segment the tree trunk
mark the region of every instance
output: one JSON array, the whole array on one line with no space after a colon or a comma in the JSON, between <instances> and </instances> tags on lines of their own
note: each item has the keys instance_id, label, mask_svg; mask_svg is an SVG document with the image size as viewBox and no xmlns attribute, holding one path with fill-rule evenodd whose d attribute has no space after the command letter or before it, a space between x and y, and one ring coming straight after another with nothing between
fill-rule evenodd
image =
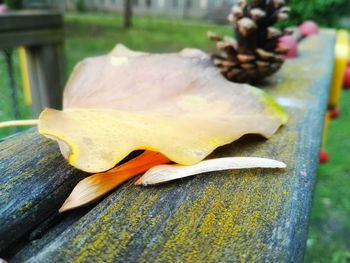
<instances>
[{"instance_id":1,"label":"tree trunk","mask_svg":"<svg viewBox=\"0 0 350 263\"><path fill-rule=\"evenodd\" d=\"M124 0L124 28L130 28L132 25L132 0Z\"/></svg>"}]
</instances>

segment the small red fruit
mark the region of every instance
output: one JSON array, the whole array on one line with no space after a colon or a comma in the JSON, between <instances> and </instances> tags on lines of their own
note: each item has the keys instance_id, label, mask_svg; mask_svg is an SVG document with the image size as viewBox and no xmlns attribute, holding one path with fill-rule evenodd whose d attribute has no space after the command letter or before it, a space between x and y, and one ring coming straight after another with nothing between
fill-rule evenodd
<instances>
[{"instance_id":1,"label":"small red fruit","mask_svg":"<svg viewBox=\"0 0 350 263\"><path fill-rule=\"evenodd\" d=\"M320 163L322 164L328 162L328 154L325 150L321 150L320 153Z\"/></svg>"},{"instance_id":2,"label":"small red fruit","mask_svg":"<svg viewBox=\"0 0 350 263\"><path fill-rule=\"evenodd\" d=\"M345 71L344 77L343 86L345 89L350 89L350 65L348 65Z\"/></svg>"},{"instance_id":3,"label":"small red fruit","mask_svg":"<svg viewBox=\"0 0 350 263\"><path fill-rule=\"evenodd\" d=\"M313 21L309 20L304 22L299 26L299 31L302 36L308 36L313 35L318 33L318 25Z\"/></svg>"},{"instance_id":4,"label":"small red fruit","mask_svg":"<svg viewBox=\"0 0 350 263\"><path fill-rule=\"evenodd\" d=\"M331 119L335 119L339 117L340 115L340 111L338 107L336 107L330 110L330 117Z\"/></svg>"},{"instance_id":5,"label":"small red fruit","mask_svg":"<svg viewBox=\"0 0 350 263\"><path fill-rule=\"evenodd\" d=\"M0 14L2 14L8 12L8 8L6 4L0 4ZM1 260L0 262L1 263Z\"/></svg>"},{"instance_id":6,"label":"small red fruit","mask_svg":"<svg viewBox=\"0 0 350 263\"><path fill-rule=\"evenodd\" d=\"M297 47L298 43L296 38L294 36L290 35L285 35L287 36L280 37L278 43L278 47L290 50L283 56L286 58L292 58L297 57L298 53Z\"/></svg>"}]
</instances>

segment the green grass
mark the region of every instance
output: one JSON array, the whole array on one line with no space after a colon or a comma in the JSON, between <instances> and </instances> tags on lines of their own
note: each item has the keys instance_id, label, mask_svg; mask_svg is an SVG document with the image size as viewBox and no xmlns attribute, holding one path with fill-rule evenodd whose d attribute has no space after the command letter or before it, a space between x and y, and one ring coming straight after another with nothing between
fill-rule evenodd
<instances>
[{"instance_id":1,"label":"green grass","mask_svg":"<svg viewBox=\"0 0 350 263\"><path fill-rule=\"evenodd\" d=\"M230 28L227 26L222 26L194 21L181 21L150 17L134 18L134 27L127 30L121 27L122 21L120 17L115 15L101 14L100 15L92 14L76 15L72 14L66 16L66 52L68 60L68 72L70 72L74 64L79 60L89 55L96 55L108 52L118 43L122 43L132 49L153 52L171 52L178 51L185 47L193 47L202 49L208 51L214 50L215 44L207 40L206 34L208 30L214 31L224 34L230 34Z\"/></svg>"},{"instance_id":2,"label":"green grass","mask_svg":"<svg viewBox=\"0 0 350 263\"><path fill-rule=\"evenodd\" d=\"M110 51L116 43L122 43L133 49L154 52L170 52L180 50L184 47L194 47L209 51L214 50L214 44L207 40L206 32L210 30L222 33L230 34L230 27L214 25L196 21L182 21L157 18L134 18L134 28L126 30L121 27L122 22L120 16L107 14L70 14L65 17L66 33L66 47L67 75L78 61L85 57L102 54ZM341 103L342 116L331 123L327 148L330 155L330 162L320 166L312 213L310 231L305 262L325 262L341 263L350 262L350 193L349 189L350 183L350 155L348 154L350 147L350 92L344 92ZM0 59L0 121L12 119L11 108L7 94L7 84L4 63ZM19 88L20 118L26 118L30 117L30 108L23 105L23 96ZM20 88L20 82L17 53L15 54L16 78ZM8 134L14 130L0 130L0 138Z\"/></svg>"}]
</instances>

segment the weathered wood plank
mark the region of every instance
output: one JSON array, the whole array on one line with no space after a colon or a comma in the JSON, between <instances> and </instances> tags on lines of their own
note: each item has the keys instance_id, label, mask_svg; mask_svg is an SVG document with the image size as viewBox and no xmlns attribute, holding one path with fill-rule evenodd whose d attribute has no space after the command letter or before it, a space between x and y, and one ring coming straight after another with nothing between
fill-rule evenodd
<instances>
[{"instance_id":1,"label":"weathered wood plank","mask_svg":"<svg viewBox=\"0 0 350 263\"><path fill-rule=\"evenodd\" d=\"M27 47L26 50L27 65L29 74L29 78L31 86L31 92L33 100L33 114L36 118L44 108L49 107L57 109L62 109L63 91L65 78L64 67L63 43L60 44L31 47Z\"/></svg>"},{"instance_id":2,"label":"weathered wood plank","mask_svg":"<svg viewBox=\"0 0 350 263\"><path fill-rule=\"evenodd\" d=\"M332 74L334 39L334 31L324 31L319 35L306 40L300 45L301 53L299 58L288 61L281 72L268 81L264 89L285 106L291 117L287 125L279 130L270 140L266 141L255 136L248 136L234 143L217 150L212 156L254 156L271 157L286 162L289 167L286 171L253 170L216 172L182 180L161 186L144 188L134 186L131 182L120 187L85 215L68 227L68 221L63 220L39 239L29 243L10 260L14 262L20 262L26 260L30 262L80 262L84 261L123 262L146 262L150 260L158 262L223 262L227 261L264 262L301 262L304 252L311 201L322 133L323 121L327 103L328 90ZM42 176L54 167L67 167L63 163L42 160L40 168L34 168L39 179L29 184L36 189L44 183ZM21 153L21 149L13 150L14 160L17 165L26 161L27 153ZM58 207L57 199L62 200L62 196L58 196L50 208L52 212ZM32 142L27 142L24 148L36 149ZM61 193L71 188L62 186L56 193ZM47 193L41 195L42 204L46 201ZM15 178L21 178L20 173L14 171ZM12 176L9 172L5 181L11 180ZM61 173L55 171L53 178ZM33 140L42 140L34 135ZM39 209L32 214L40 213ZM41 158L33 156L37 161Z\"/></svg>"},{"instance_id":3,"label":"weathered wood plank","mask_svg":"<svg viewBox=\"0 0 350 263\"><path fill-rule=\"evenodd\" d=\"M0 15L0 48L8 48L18 46L25 46L40 45L56 43L61 43L63 39L63 19L62 15L56 12L42 11L18 11Z\"/></svg>"},{"instance_id":4,"label":"weathered wood plank","mask_svg":"<svg viewBox=\"0 0 350 263\"><path fill-rule=\"evenodd\" d=\"M43 28L43 29L23 31L10 32L2 33L0 31L0 49L21 46L41 46L51 44L62 43L64 38L64 34L63 29L49 29Z\"/></svg>"},{"instance_id":5,"label":"weathered wood plank","mask_svg":"<svg viewBox=\"0 0 350 263\"><path fill-rule=\"evenodd\" d=\"M74 169L66 163L60 154L56 143L43 137L38 135L36 131L31 131L0 144L0 169L1 173L0 180L0 252L8 247L57 211L57 209L62 203L67 195L77 182L86 175Z\"/></svg>"},{"instance_id":6,"label":"weathered wood plank","mask_svg":"<svg viewBox=\"0 0 350 263\"><path fill-rule=\"evenodd\" d=\"M57 12L33 10L26 10L24 11L14 11L4 14L0 15L0 33L8 31L20 31L38 29L42 29L43 27L48 28L63 28L63 19L61 14Z\"/></svg>"},{"instance_id":7,"label":"weathered wood plank","mask_svg":"<svg viewBox=\"0 0 350 263\"><path fill-rule=\"evenodd\" d=\"M26 51L26 59L27 65L22 65L27 67L30 82L33 101L33 112L35 117L46 107L50 107L60 109L62 101L62 92L65 80L64 67L63 42L64 42L63 19L62 15L58 13L45 11L23 11L19 12L13 12L0 16L0 49L7 48L12 48L20 46L24 46Z\"/></svg>"}]
</instances>

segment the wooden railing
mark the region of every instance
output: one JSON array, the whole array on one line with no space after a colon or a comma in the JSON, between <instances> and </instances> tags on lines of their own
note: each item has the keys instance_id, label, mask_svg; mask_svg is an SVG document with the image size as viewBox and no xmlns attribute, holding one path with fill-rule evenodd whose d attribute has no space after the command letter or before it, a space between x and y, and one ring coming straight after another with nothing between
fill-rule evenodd
<instances>
[{"instance_id":1,"label":"wooden railing","mask_svg":"<svg viewBox=\"0 0 350 263\"><path fill-rule=\"evenodd\" d=\"M64 36L62 15L58 13L43 11L21 11L19 12L11 12L0 15L0 49L6 50L6 59L11 64L11 49L18 47L23 47L21 54L20 52L22 66L27 74L28 82L24 81L30 88L33 110L33 115L37 116L44 107L61 108L62 96L62 92L64 84L64 59L63 50ZM9 75L11 70L9 66Z\"/></svg>"},{"instance_id":2,"label":"wooden railing","mask_svg":"<svg viewBox=\"0 0 350 263\"><path fill-rule=\"evenodd\" d=\"M59 152L57 144L41 136L34 130L18 136L0 144L0 223L0 256L13 262L175 262L302 262L306 243L311 203L319 157L323 126L333 73L335 30L322 30L318 35L305 39L299 46L300 53L298 58L288 60L281 70L266 82L262 88L284 106L290 117L289 121L268 141L252 136L247 136L214 152L212 157L233 156L254 156L274 158L287 163L287 170L271 172L267 170L223 171L199 176L155 187L137 187L128 182L114 191L99 203L60 216L57 211L78 181L87 176L67 164Z\"/></svg>"}]
</instances>

